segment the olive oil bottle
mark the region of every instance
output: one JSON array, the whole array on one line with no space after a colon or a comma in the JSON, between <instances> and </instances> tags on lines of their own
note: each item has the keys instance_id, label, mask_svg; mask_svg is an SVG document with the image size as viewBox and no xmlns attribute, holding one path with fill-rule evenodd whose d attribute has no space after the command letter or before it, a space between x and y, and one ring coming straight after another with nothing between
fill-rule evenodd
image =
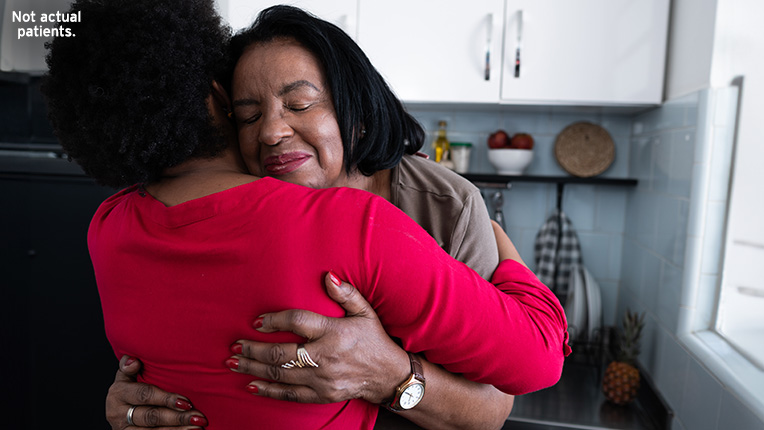
<instances>
[{"instance_id":1,"label":"olive oil bottle","mask_svg":"<svg viewBox=\"0 0 764 430\"><path fill-rule=\"evenodd\" d=\"M446 127L447 125L446 121L442 120L439 123L439 128L437 136L433 143L435 154L435 162L441 163L442 162L447 161L449 157L450 145L446 135Z\"/></svg>"}]
</instances>

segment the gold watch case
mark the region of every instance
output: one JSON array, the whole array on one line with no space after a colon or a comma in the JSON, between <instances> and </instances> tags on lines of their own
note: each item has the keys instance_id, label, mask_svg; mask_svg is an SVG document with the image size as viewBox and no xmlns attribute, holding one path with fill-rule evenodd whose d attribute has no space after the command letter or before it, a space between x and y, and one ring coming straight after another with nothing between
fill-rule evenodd
<instances>
[{"instance_id":1,"label":"gold watch case","mask_svg":"<svg viewBox=\"0 0 764 430\"><path fill-rule=\"evenodd\" d=\"M411 366L411 374L407 380L397 387L395 395L392 401L387 408L395 411L403 411L413 409L422 399L425 392L425 380L422 366L418 359L415 355L408 353Z\"/></svg>"}]
</instances>

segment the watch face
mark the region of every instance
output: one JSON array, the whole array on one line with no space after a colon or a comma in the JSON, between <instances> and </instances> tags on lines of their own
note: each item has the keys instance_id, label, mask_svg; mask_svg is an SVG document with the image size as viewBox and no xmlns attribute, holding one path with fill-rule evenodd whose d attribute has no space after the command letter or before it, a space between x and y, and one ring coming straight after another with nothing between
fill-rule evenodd
<instances>
[{"instance_id":1,"label":"watch face","mask_svg":"<svg viewBox=\"0 0 764 430\"><path fill-rule=\"evenodd\" d=\"M403 393L401 394L399 402L401 409L410 409L417 405L423 397L424 393L424 386L420 384L413 384L405 389Z\"/></svg>"}]
</instances>

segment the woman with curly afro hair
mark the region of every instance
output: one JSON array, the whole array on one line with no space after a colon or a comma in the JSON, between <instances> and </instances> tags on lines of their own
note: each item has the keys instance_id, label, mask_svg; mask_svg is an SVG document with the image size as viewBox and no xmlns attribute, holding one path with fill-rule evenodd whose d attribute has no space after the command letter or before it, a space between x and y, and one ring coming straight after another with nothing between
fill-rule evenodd
<instances>
[{"instance_id":1,"label":"woman with curly afro hair","mask_svg":"<svg viewBox=\"0 0 764 430\"><path fill-rule=\"evenodd\" d=\"M165 168L177 165L190 157L206 157L218 154L226 145L218 129L209 122L210 114L204 101L209 97L212 79L221 79L226 73L225 46L231 35L209 1L185 1L182 8L171 2L138 2L115 0L105 7L98 1L75 3L71 11L81 11L84 22L70 24L75 37L58 37L50 44L53 54L46 58L50 71L42 86L48 101L49 117L65 152L82 166L83 170L103 185L118 187L157 180ZM182 10L194 19L193 31L179 14ZM92 43L82 43L82 38L89 37L88 31L95 32ZM170 40L164 34L173 34Z\"/></svg>"},{"instance_id":2,"label":"woman with curly afro hair","mask_svg":"<svg viewBox=\"0 0 764 430\"><path fill-rule=\"evenodd\" d=\"M222 107L230 103L220 84L227 32L209 0L77 0L70 12L81 12L82 22L70 24L74 37L58 37L49 45L49 70L43 86L54 128L66 152L100 183L125 188L101 204L89 227L88 244L101 299L107 336L117 356L139 357L144 365L139 381L190 397L174 397L173 407L187 411L177 423L214 429L283 428L373 428L379 404L391 400L402 380L430 387L419 406L426 409L447 388L433 364L419 369L417 353L475 382L493 385L504 392L519 393L547 387L559 379L566 347L564 312L553 294L521 263L507 259L498 266L491 285L469 268L448 256L426 232L385 200L364 191L345 188L316 190L247 174L238 151L233 127ZM289 323L282 309L303 309L333 318L332 324L362 330L364 337L400 353L381 370L387 377L332 403L312 404L284 401L297 399L294 392L276 400L258 391L278 388L274 384L246 375L253 367L268 368L271 381L291 383L307 374L327 377L326 368L334 364L307 340L321 333L274 332ZM127 405L112 412L132 428L157 426L159 418L153 407ZM514 255L504 232L496 236L502 255ZM361 356L375 353L347 342L340 345ZM268 352L243 339L275 343ZM395 345L388 334L400 340L404 350ZM192 410L189 398L206 416Z\"/></svg>"}]
</instances>

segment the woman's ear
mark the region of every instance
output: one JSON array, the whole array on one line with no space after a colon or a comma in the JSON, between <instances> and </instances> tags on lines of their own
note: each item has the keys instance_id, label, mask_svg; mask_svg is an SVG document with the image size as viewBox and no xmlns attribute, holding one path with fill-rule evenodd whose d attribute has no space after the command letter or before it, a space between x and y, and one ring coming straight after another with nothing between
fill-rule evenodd
<instances>
[{"instance_id":1,"label":"woman's ear","mask_svg":"<svg viewBox=\"0 0 764 430\"><path fill-rule=\"evenodd\" d=\"M213 80L212 85L212 92L213 96L217 102L227 113L229 118L232 117L232 111L231 100L226 90L221 86L217 80Z\"/></svg>"}]
</instances>

